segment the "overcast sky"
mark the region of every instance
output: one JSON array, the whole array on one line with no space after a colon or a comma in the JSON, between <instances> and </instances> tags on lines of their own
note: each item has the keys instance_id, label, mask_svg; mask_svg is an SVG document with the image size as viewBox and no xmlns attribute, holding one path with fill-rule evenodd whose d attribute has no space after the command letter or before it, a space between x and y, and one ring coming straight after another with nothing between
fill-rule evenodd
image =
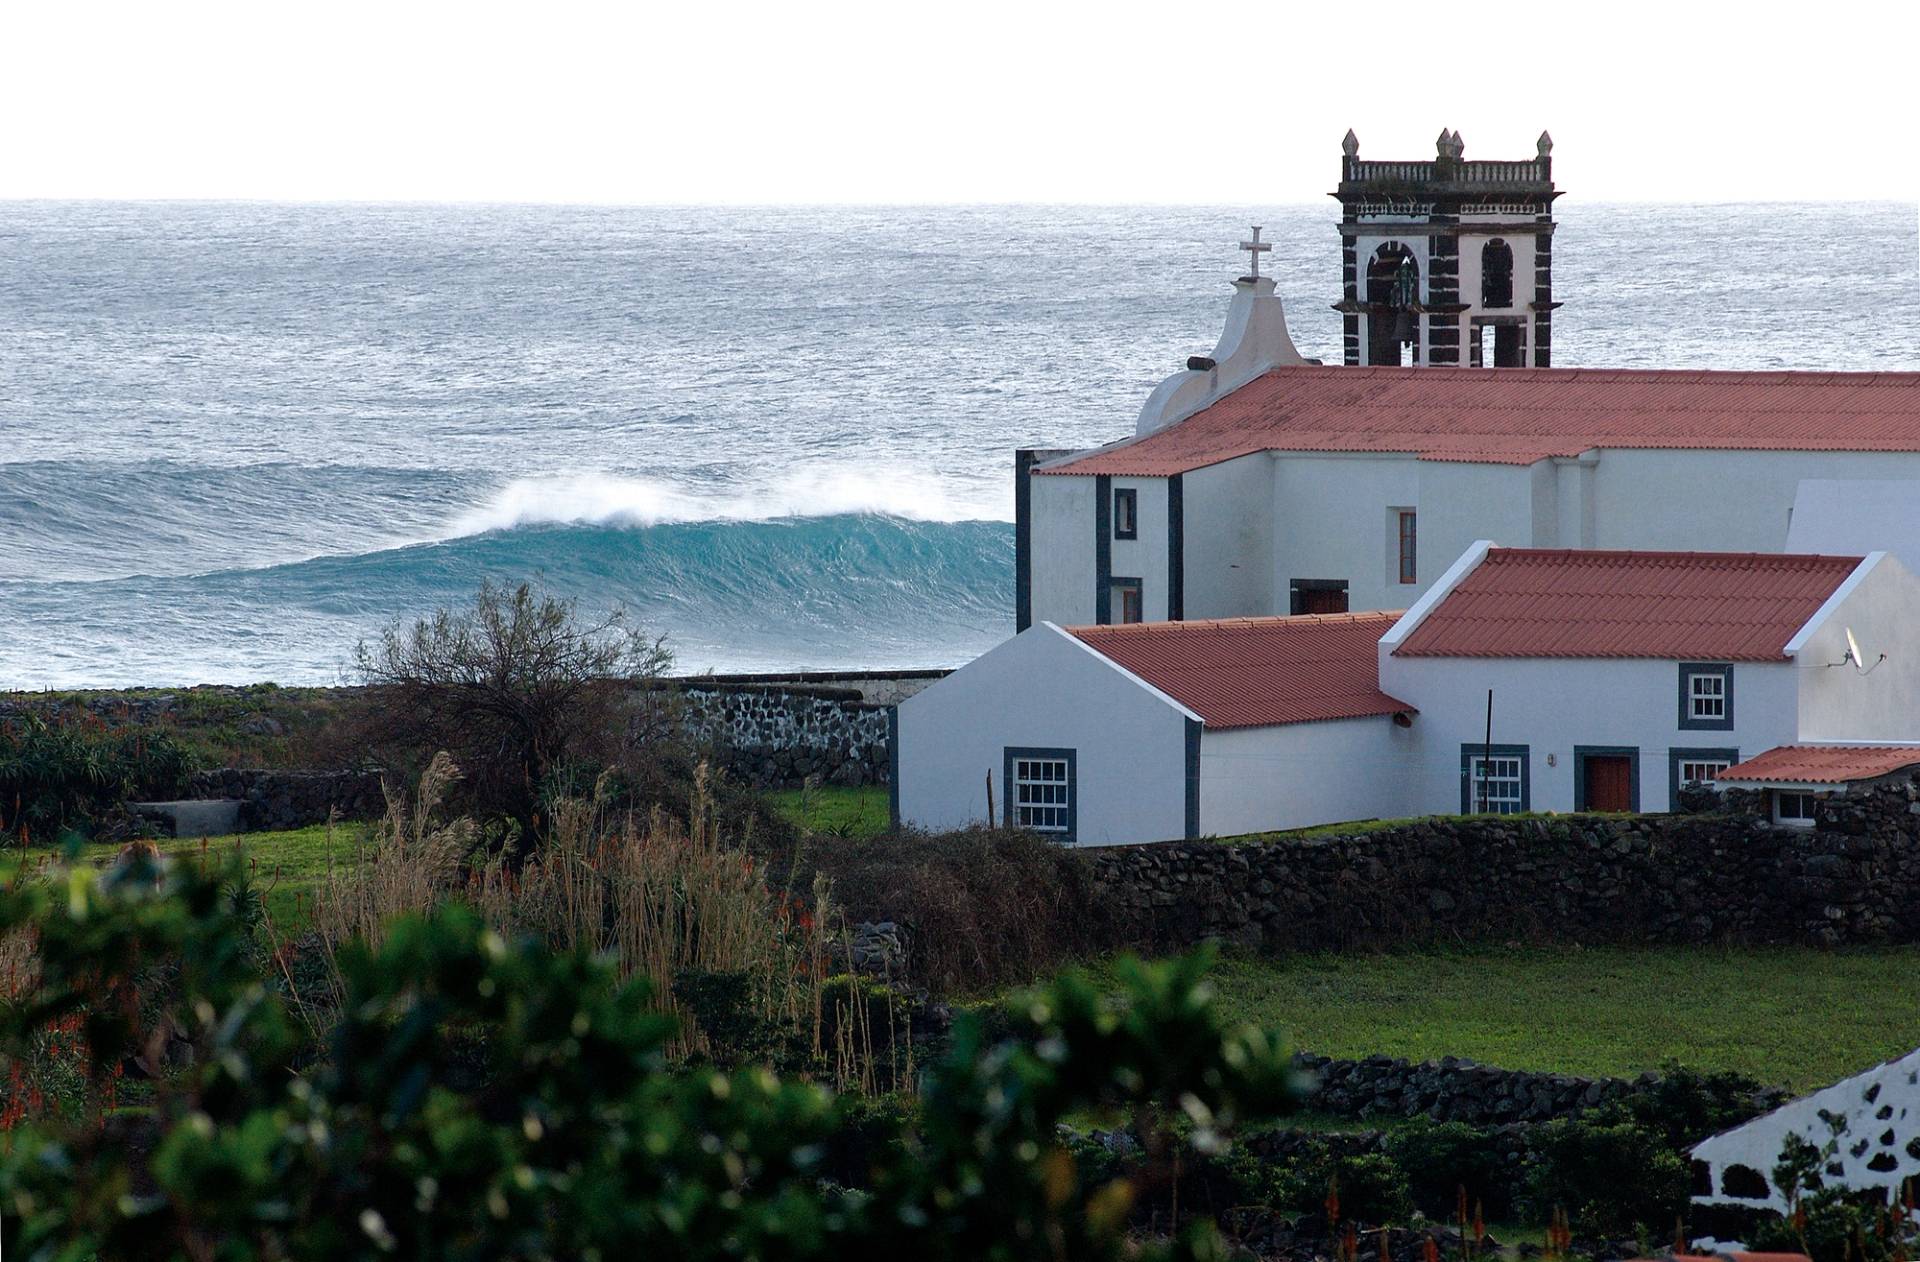
<instances>
[{"instance_id":1,"label":"overcast sky","mask_svg":"<svg viewBox=\"0 0 1920 1262\"><path fill-rule=\"evenodd\" d=\"M24 0L0 8L0 197L172 197L639 202L1303 202L1332 189L1342 134L1353 126L1367 158L1430 157L1441 126L1461 131L1469 158L1527 158L1543 126L1554 134L1557 180L1576 197L1599 200L1916 199L1920 187L1920 3L1567 3L1178 3L846 4L809 0L773 5L705 0L596 5L534 0L518 5L271 1L113 5Z\"/></svg>"}]
</instances>

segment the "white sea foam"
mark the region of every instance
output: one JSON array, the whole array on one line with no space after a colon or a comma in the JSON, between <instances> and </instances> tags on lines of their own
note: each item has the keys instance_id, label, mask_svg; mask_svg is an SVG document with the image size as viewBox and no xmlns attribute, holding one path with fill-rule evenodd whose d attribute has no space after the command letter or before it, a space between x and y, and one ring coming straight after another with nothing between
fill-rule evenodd
<instances>
[{"instance_id":1,"label":"white sea foam","mask_svg":"<svg viewBox=\"0 0 1920 1262\"><path fill-rule=\"evenodd\" d=\"M483 504L458 515L448 526L448 538L524 526L562 524L647 526L667 523L709 521L757 521L852 514L879 514L924 521L1007 520L1007 505L996 502L992 490L983 487L977 497L962 496L938 478L914 471L854 469L843 466L799 466L761 485L723 493L705 493L663 480L602 473L587 473L515 479Z\"/></svg>"}]
</instances>

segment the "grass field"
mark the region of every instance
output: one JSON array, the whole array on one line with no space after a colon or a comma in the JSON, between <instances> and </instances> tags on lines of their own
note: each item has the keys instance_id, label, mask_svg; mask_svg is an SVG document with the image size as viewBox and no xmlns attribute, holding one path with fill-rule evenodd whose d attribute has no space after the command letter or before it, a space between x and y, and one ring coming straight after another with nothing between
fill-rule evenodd
<instances>
[{"instance_id":1,"label":"grass field","mask_svg":"<svg viewBox=\"0 0 1920 1262\"><path fill-rule=\"evenodd\" d=\"M825 786L820 788L773 791L768 794L779 813L807 832L831 836L870 837L885 832L889 826L889 802L887 786L851 787Z\"/></svg>"},{"instance_id":2,"label":"grass field","mask_svg":"<svg viewBox=\"0 0 1920 1262\"><path fill-rule=\"evenodd\" d=\"M1920 1045L1920 947L1828 952L1799 948L1675 947L1634 949L1523 948L1349 956L1305 955L1279 960L1222 959L1213 977L1222 997L1239 1016L1286 1031L1295 1045L1321 1054L1351 1056L1381 1053L1418 1059L1457 1055L1500 1066L1594 1075L1630 1075L1674 1059L1695 1069L1732 1069L1797 1089L1815 1088Z\"/></svg>"}]
</instances>

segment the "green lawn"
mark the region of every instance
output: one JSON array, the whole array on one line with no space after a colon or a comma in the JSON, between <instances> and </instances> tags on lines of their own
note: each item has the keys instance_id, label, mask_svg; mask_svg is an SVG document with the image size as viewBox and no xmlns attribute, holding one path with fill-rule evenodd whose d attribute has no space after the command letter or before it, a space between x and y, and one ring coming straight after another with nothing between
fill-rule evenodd
<instances>
[{"instance_id":1,"label":"green lawn","mask_svg":"<svg viewBox=\"0 0 1920 1262\"><path fill-rule=\"evenodd\" d=\"M1920 947L1825 952L1806 948L1673 947L1636 949L1521 948L1370 955L1301 955L1278 960L1222 959L1213 978L1223 998L1241 1017L1286 1031L1294 1045L1323 1054L1351 1057L1377 1053L1420 1059L1457 1055L1500 1066L1594 1075L1631 1075L1671 1059L1702 1070L1731 1069L1801 1090L1818 1087L1920 1045Z\"/></svg>"},{"instance_id":2,"label":"green lawn","mask_svg":"<svg viewBox=\"0 0 1920 1262\"><path fill-rule=\"evenodd\" d=\"M237 850L247 862L277 927L285 934L299 933L307 924L314 892L321 884L327 871L329 844L335 866L352 862L357 842L365 836L365 824L335 825L330 842L325 825L285 831L249 833L201 839L164 840L156 843L165 854L196 860L203 854L221 858ZM85 845L82 850L83 859L102 865L111 861L122 847L118 843ZM36 848L29 861L35 863L49 861L52 853Z\"/></svg>"},{"instance_id":3,"label":"green lawn","mask_svg":"<svg viewBox=\"0 0 1920 1262\"><path fill-rule=\"evenodd\" d=\"M883 785L854 788L825 786L819 788L771 791L768 796L780 814L807 832L829 836L870 837L885 832L890 825L888 788Z\"/></svg>"}]
</instances>

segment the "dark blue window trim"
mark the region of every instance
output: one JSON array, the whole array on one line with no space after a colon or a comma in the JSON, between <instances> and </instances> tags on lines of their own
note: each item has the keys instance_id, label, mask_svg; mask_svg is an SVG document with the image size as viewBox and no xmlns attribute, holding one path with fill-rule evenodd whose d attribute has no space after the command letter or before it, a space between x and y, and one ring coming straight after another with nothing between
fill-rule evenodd
<instances>
[{"instance_id":1,"label":"dark blue window trim","mask_svg":"<svg viewBox=\"0 0 1920 1262\"><path fill-rule=\"evenodd\" d=\"M1487 755L1494 757L1517 757L1520 761L1520 801L1518 809L1523 812L1531 810L1530 777L1530 746L1522 744L1495 744L1490 747L1483 744L1462 744L1461 749L1461 814L1475 814L1478 804L1478 782L1472 778L1472 763L1475 758Z\"/></svg>"},{"instance_id":2,"label":"dark blue window trim","mask_svg":"<svg viewBox=\"0 0 1920 1262\"><path fill-rule=\"evenodd\" d=\"M1114 538L1118 540L1133 540L1138 538L1139 524L1137 490L1133 488L1121 488L1113 491L1114 507Z\"/></svg>"},{"instance_id":3,"label":"dark blue window trim","mask_svg":"<svg viewBox=\"0 0 1920 1262\"><path fill-rule=\"evenodd\" d=\"M1625 757L1629 758L1630 774L1629 812L1638 813L1641 808L1640 773L1640 751L1638 747L1604 746L1575 746L1573 752L1574 794L1574 810L1578 812L1587 810L1586 791L1586 764L1591 757Z\"/></svg>"},{"instance_id":4,"label":"dark blue window trim","mask_svg":"<svg viewBox=\"0 0 1920 1262\"><path fill-rule=\"evenodd\" d=\"M1678 811L1680 804L1677 796L1682 786L1680 778L1680 767L1685 761L1725 760L1731 765L1741 761L1738 748L1724 747L1711 748L1701 747L1670 747L1669 752L1669 809Z\"/></svg>"},{"instance_id":5,"label":"dark blue window trim","mask_svg":"<svg viewBox=\"0 0 1920 1262\"><path fill-rule=\"evenodd\" d=\"M1110 585L1111 573L1111 477L1099 474L1094 479L1096 572L1095 579L1095 625L1108 625L1111 621Z\"/></svg>"},{"instance_id":6,"label":"dark blue window trim","mask_svg":"<svg viewBox=\"0 0 1920 1262\"><path fill-rule=\"evenodd\" d=\"M1197 839L1200 834L1200 760L1203 723L1196 719L1187 719L1185 731L1185 818L1184 835L1187 840Z\"/></svg>"},{"instance_id":7,"label":"dark blue window trim","mask_svg":"<svg viewBox=\"0 0 1920 1262\"><path fill-rule=\"evenodd\" d=\"M1184 613L1184 501L1182 476L1176 474L1167 479L1168 561L1167 619L1171 621L1183 620Z\"/></svg>"},{"instance_id":8,"label":"dark blue window trim","mask_svg":"<svg viewBox=\"0 0 1920 1262\"><path fill-rule=\"evenodd\" d=\"M1032 623L1031 583L1032 575L1032 514L1031 509L1032 479L1031 470L1040 453L1032 449L1020 449L1015 452L1015 598L1016 632L1025 631Z\"/></svg>"},{"instance_id":9,"label":"dark blue window trim","mask_svg":"<svg viewBox=\"0 0 1920 1262\"><path fill-rule=\"evenodd\" d=\"M1685 731L1731 731L1734 727L1734 667L1727 663L1683 662L1678 664L1678 729ZM1724 678L1724 717L1719 719L1698 719L1690 717L1689 692L1690 677L1703 674L1718 674Z\"/></svg>"},{"instance_id":10,"label":"dark blue window trim","mask_svg":"<svg viewBox=\"0 0 1920 1262\"><path fill-rule=\"evenodd\" d=\"M900 798L900 754L899 715L897 705L888 707L888 769L889 775L888 792L890 825L896 830L901 824Z\"/></svg>"},{"instance_id":11,"label":"dark blue window trim","mask_svg":"<svg viewBox=\"0 0 1920 1262\"><path fill-rule=\"evenodd\" d=\"M1003 790L1002 813L1005 826L1009 828L1020 827L1015 821L1016 794L1014 766L1016 759L1047 759L1064 760L1067 765L1067 827L1065 832L1048 832L1040 835L1070 843L1077 841L1078 802L1079 798L1077 778L1077 750L1069 748L1029 747L1005 747L1003 765Z\"/></svg>"}]
</instances>

